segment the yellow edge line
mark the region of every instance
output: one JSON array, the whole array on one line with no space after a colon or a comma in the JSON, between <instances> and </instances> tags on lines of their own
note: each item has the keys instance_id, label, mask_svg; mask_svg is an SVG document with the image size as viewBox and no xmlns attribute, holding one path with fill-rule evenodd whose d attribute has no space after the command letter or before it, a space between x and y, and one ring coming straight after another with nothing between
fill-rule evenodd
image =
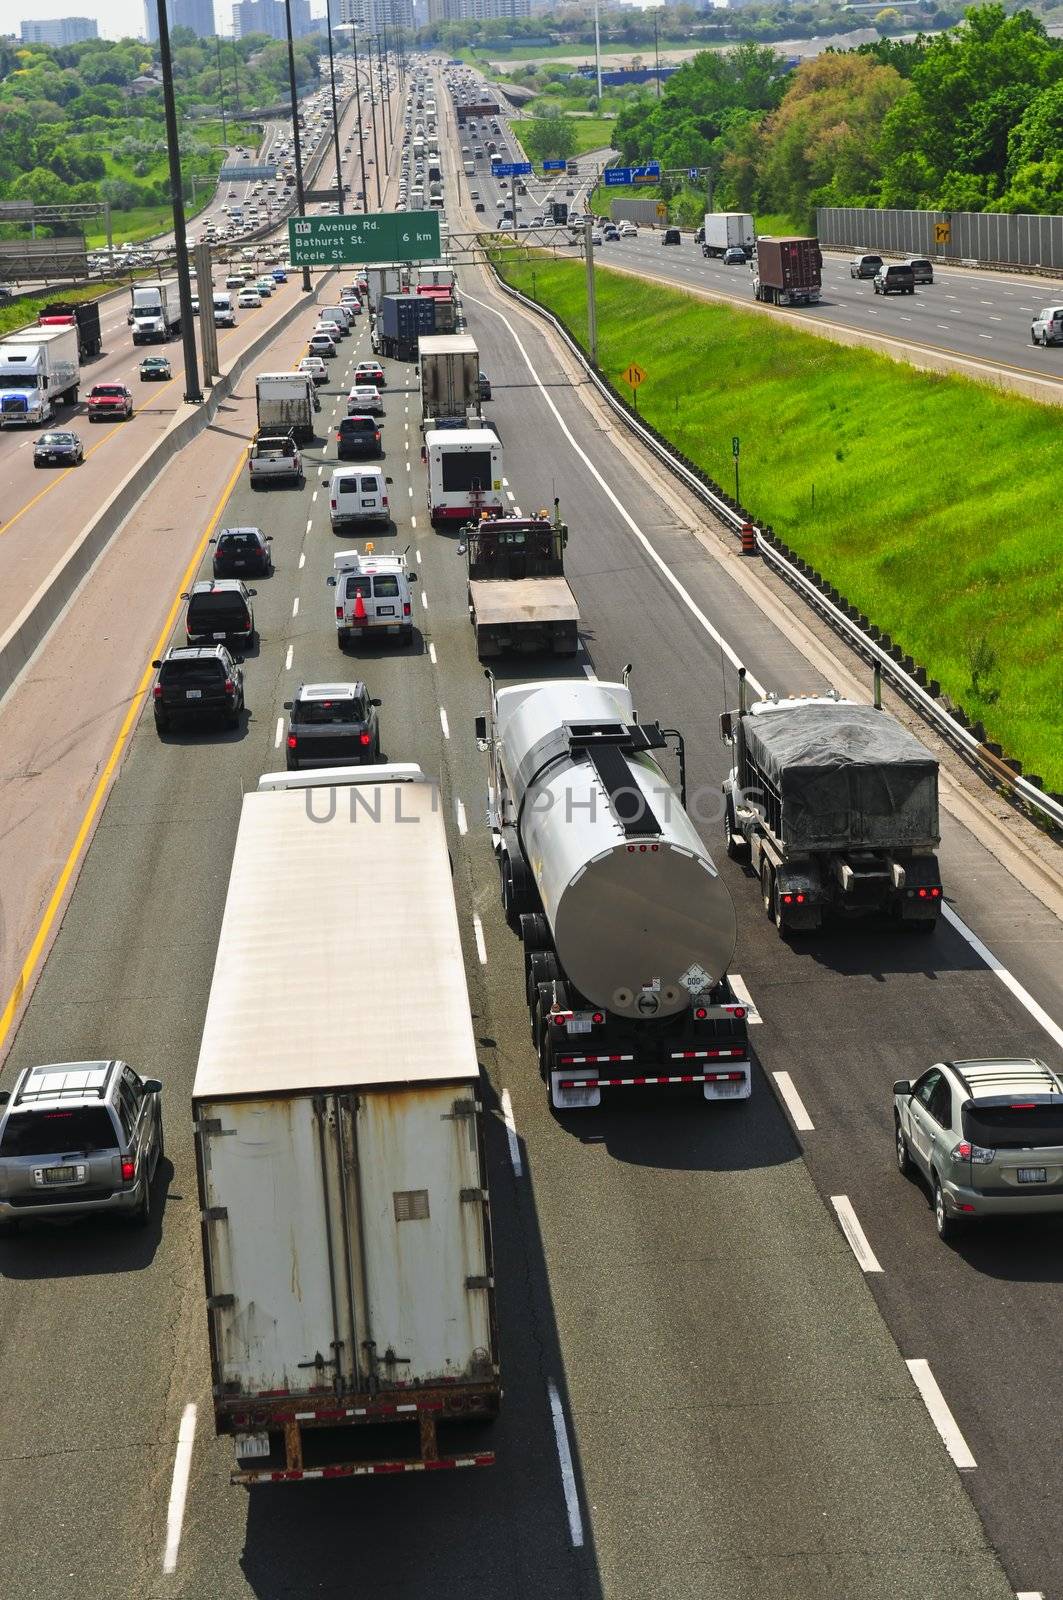
<instances>
[{"instance_id":1,"label":"yellow edge line","mask_svg":"<svg viewBox=\"0 0 1063 1600\"><path fill-rule=\"evenodd\" d=\"M154 671L150 663L144 670L107 761L98 780L74 841L48 902L16 983L0 1018L0 1052L4 1046L13 1021L45 945L80 856L139 713ZM176 622L183 592L191 583L243 466L245 454L241 452L180 583L179 588L149 660L159 657Z\"/></svg>"}]
</instances>

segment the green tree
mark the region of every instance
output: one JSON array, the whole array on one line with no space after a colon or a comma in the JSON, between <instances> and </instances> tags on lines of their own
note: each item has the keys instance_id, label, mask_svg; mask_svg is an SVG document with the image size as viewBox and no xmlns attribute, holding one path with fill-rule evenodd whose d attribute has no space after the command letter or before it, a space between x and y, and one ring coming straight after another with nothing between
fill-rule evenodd
<instances>
[{"instance_id":1,"label":"green tree","mask_svg":"<svg viewBox=\"0 0 1063 1600\"><path fill-rule=\"evenodd\" d=\"M551 107L545 108L529 121L521 125L521 141L530 158L539 162L551 159L566 159L575 153L577 138L575 128L570 118Z\"/></svg>"}]
</instances>

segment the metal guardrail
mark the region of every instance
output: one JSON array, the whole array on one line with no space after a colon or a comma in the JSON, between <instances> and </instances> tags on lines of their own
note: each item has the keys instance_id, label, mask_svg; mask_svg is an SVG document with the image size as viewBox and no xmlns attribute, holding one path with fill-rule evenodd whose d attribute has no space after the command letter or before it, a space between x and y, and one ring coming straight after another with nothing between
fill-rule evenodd
<instances>
[{"instance_id":1,"label":"metal guardrail","mask_svg":"<svg viewBox=\"0 0 1063 1600\"><path fill-rule=\"evenodd\" d=\"M861 623L823 592L815 580L778 547L779 541L756 526L754 519L720 490L714 489L682 461L654 431L641 421L598 373L562 322L552 313L504 281L492 261L484 257L503 293L548 322L565 344L601 397L650 451L735 533L753 522L756 551L796 589L864 659L881 670L898 692L941 734L996 784L1005 784L1031 810L1058 829L1063 831L1063 802L1015 771L1007 762L941 704L916 675L921 669L905 666L892 651L875 640Z\"/></svg>"}]
</instances>

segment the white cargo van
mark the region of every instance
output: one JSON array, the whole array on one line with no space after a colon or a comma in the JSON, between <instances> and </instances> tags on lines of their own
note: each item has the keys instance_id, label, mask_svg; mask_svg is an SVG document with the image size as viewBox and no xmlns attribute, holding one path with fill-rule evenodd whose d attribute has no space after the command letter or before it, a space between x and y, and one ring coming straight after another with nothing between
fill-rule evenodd
<instances>
[{"instance_id":1,"label":"white cargo van","mask_svg":"<svg viewBox=\"0 0 1063 1600\"><path fill-rule=\"evenodd\" d=\"M329 489L331 525L334 531L353 524L370 523L390 524L391 517L387 490L392 481L381 469L350 466L337 466L330 480L324 480L322 487Z\"/></svg>"},{"instance_id":2,"label":"white cargo van","mask_svg":"<svg viewBox=\"0 0 1063 1600\"><path fill-rule=\"evenodd\" d=\"M213 296L214 322L216 327L236 327L237 321L230 293L224 292L215 292Z\"/></svg>"},{"instance_id":3,"label":"white cargo van","mask_svg":"<svg viewBox=\"0 0 1063 1600\"><path fill-rule=\"evenodd\" d=\"M329 586L335 588L335 617L338 644L343 649L354 639L396 635L400 644L412 644L413 634L411 585L417 582L417 574L408 570L405 554L377 555L368 545L366 551L351 550L334 555L334 573L327 580Z\"/></svg>"}]
</instances>

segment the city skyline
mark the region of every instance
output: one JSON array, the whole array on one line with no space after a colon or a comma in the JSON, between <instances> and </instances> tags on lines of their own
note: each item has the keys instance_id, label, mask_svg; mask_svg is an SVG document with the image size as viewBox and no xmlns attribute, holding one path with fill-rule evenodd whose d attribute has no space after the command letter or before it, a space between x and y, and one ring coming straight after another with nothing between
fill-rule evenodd
<instances>
[{"instance_id":1,"label":"city skyline","mask_svg":"<svg viewBox=\"0 0 1063 1600\"><path fill-rule=\"evenodd\" d=\"M96 19L101 39L144 38L144 0L23 0L16 16L9 22L5 21L1 28L18 38L22 20L52 20L76 14ZM215 0L216 19L224 37L232 35L232 0ZM324 15L324 0L312 0L311 13Z\"/></svg>"}]
</instances>

